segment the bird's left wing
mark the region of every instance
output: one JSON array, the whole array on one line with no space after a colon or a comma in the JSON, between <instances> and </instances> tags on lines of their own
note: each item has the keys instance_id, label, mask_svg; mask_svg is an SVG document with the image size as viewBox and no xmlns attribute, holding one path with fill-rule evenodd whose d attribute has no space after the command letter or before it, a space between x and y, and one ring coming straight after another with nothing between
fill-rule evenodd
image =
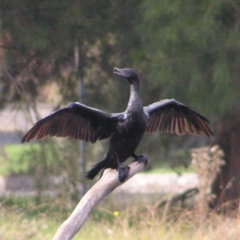
<instances>
[{"instance_id":1,"label":"bird's left wing","mask_svg":"<svg viewBox=\"0 0 240 240\"><path fill-rule=\"evenodd\" d=\"M37 122L25 135L22 139L22 142L27 142L32 139L42 139L48 136L67 137L78 139L88 142L89 141L94 142L97 140L103 139L109 137L116 128L118 119L113 115L99 110L94 108L89 107L83 104L71 102L65 107L53 113Z\"/></svg>"},{"instance_id":2,"label":"bird's left wing","mask_svg":"<svg viewBox=\"0 0 240 240\"><path fill-rule=\"evenodd\" d=\"M208 120L207 119L191 109L185 105L173 99L167 99L152 104L148 106L144 107L144 112L148 114L150 118L146 132L151 133L156 131L173 133L179 135L191 134L200 135L205 135L209 137L213 134L207 124Z\"/></svg>"}]
</instances>

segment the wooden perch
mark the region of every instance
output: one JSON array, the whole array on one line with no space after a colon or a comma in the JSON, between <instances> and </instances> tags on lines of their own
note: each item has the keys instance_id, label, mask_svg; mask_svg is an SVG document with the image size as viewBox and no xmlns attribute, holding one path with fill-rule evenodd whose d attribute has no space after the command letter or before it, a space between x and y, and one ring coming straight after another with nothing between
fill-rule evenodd
<instances>
[{"instance_id":1,"label":"wooden perch","mask_svg":"<svg viewBox=\"0 0 240 240\"><path fill-rule=\"evenodd\" d=\"M118 171L111 169L106 169L103 174L99 181L95 183L92 187L82 198L72 213L62 224L57 231L52 240L70 240L81 228L87 219L89 214L92 210L100 201L117 187L121 185L118 179ZM145 168L145 164L143 163L134 162L129 165L130 168L129 175L125 182L137 173Z\"/></svg>"}]
</instances>

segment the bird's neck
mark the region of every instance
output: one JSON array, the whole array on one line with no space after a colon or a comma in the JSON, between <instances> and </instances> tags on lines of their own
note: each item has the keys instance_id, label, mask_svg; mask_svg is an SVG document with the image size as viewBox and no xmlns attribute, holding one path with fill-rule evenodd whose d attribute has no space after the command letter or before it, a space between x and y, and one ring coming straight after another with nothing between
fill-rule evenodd
<instances>
[{"instance_id":1,"label":"bird's neck","mask_svg":"<svg viewBox=\"0 0 240 240\"><path fill-rule=\"evenodd\" d=\"M131 107L135 108L139 105L141 105L141 100L140 100L138 92L139 92L139 84L137 83L133 84L130 84L130 95L128 104L128 108L133 108Z\"/></svg>"}]
</instances>

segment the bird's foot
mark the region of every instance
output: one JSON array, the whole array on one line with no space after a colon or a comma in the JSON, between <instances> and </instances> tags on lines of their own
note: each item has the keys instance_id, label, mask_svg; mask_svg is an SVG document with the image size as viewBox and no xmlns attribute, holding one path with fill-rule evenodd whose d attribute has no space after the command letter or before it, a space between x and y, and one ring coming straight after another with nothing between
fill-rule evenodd
<instances>
[{"instance_id":1,"label":"bird's foot","mask_svg":"<svg viewBox=\"0 0 240 240\"><path fill-rule=\"evenodd\" d=\"M121 183L124 182L127 177L128 177L130 168L129 166L122 167L124 166L119 165L118 168L118 176L119 180Z\"/></svg>"},{"instance_id":2,"label":"bird's foot","mask_svg":"<svg viewBox=\"0 0 240 240\"><path fill-rule=\"evenodd\" d=\"M130 168L129 166L123 167L119 162L118 164L118 178L121 183L125 181L128 176L128 175Z\"/></svg>"},{"instance_id":3,"label":"bird's foot","mask_svg":"<svg viewBox=\"0 0 240 240\"><path fill-rule=\"evenodd\" d=\"M148 159L146 155L142 154L138 156L136 155L132 156L134 157L136 162L140 163L144 163L145 167L146 167L148 163Z\"/></svg>"}]
</instances>

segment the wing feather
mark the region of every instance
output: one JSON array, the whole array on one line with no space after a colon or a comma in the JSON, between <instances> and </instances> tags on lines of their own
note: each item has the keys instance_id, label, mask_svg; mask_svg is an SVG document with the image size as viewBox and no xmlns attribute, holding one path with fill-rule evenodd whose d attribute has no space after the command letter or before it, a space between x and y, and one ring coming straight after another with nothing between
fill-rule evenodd
<instances>
[{"instance_id":1,"label":"wing feather","mask_svg":"<svg viewBox=\"0 0 240 240\"><path fill-rule=\"evenodd\" d=\"M185 105L173 99L167 99L152 104L144 108L145 113L149 115L150 117L147 129L147 132L151 133L157 131L164 132L168 132L179 135L191 134L200 135L204 135L209 137L213 134L208 125L208 120L204 117L198 113L194 111Z\"/></svg>"},{"instance_id":2,"label":"wing feather","mask_svg":"<svg viewBox=\"0 0 240 240\"><path fill-rule=\"evenodd\" d=\"M180 127L179 120L180 119L176 118L176 130L175 131L177 132L174 132L178 135L181 135L181 131Z\"/></svg>"},{"instance_id":3,"label":"wing feather","mask_svg":"<svg viewBox=\"0 0 240 240\"><path fill-rule=\"evenodd\" d=\"M22 142L27 142L32 139L42 139L48 136L64 137L68 137L81 140L94 142L99 139L103 139L109 137L116 128L118 117L122 114L115 114L117 117L115 117L111 114L87 106L79 103L69 103L67 106L53 113L37 122L24 136L22 139Z\"/></svg>"}]
</instances>

